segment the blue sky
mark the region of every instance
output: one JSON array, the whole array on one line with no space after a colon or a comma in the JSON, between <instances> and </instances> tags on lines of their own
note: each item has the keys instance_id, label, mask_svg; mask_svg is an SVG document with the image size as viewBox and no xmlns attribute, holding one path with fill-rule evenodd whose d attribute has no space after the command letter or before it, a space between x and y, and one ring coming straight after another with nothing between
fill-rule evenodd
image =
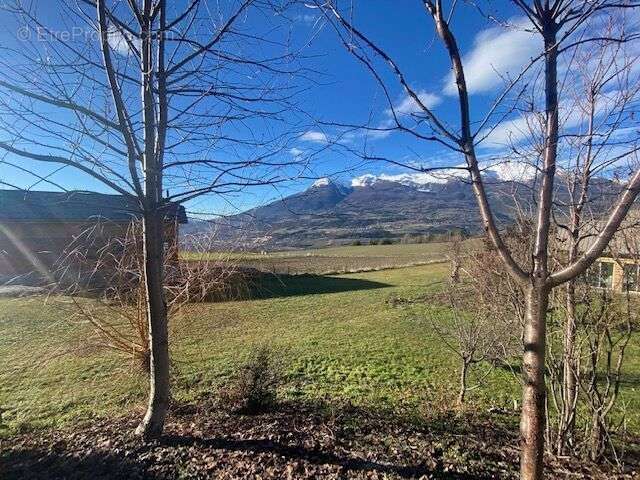
<instances>
[{"instance_id":1,"label":"blue sky","mask_svg":"<svg viewBox=\"0 0 640 480\"><path fill-rule=\"evenodd\" d=\"M437 114L455 126L458 121L457 99L450 77L450 63L442 46L434 37L433 23L419 1L394 2L374 1L356 4L354 23L389 54L399 65L414 90L420 93ZM471 91L471 107L480 120L503 83L496 72L517 74L530 57L542 51L538 38L520 29L507 30L479 15L475 9L464 6L456 8L453 18L454 29L468 69L468 81ZM324 54L320 65L331 77L332 84L317 89L307 100L317 118L329 121L360 124L370 122L373 126L384 125L390 116L386 113L389 107L379 87L356 59L348 53L330 28L325 28L310 48ZM425 163L451 162L451 153L432 143L416 141L409 136L395 133L381 138L370 132L370 148L382 156L404 161L413 160ZM322 132L331 139L332 128L312 128L308 136L303 136L297 147L303 150L323 141ZM391 82L397 88L391 92L396 110L410 112L413 104L401 89ZM382 162L363 165L358 170L374 173L399 171L399 167ZM498 13L502 19L518 19L509 2L499 2L504 8ZM314 15L308 12L307 28L312 28Z\"/></svg>"},{"instance_id":2,"label":"blue sky","mask_svg":"<svg viewBox=\"0 0 640 480\"><path fill-rule=\"evenodd\" d=\"M189 203L188 210L210 213L234 213L308 187L317 177L330 176L344 182L363 174L402 174L402 168L383 162L364 162L344 149L361 150L365 141L368 152L402 162L426 165L458 165L463 159L433 143L418 141L410 136L397 133L386 135L362 132L340 136L338 129L327 126L322 122L387 125L389 121L388 105L381 90L361 64L346 50L333 31L313 8L300 7L288 14L293 21L291 32L293 45L304 45L305 65L319 73L312 78L317 84L307 84L307 90L296 97L300 110L290 117L299 132L282 155L304 158L312 155L313 161L302 171L291 171L297 178L276 187L256 187L232 196L207 196ZM457 100L450 78L449 61L440 43L434 36L433 23L418 0L389 1L372 0L354 2L353 23L391 56L402 69L414 90L445 121L457 126ZM452 18L453 29L462 51L471 98L473 121L480 121L498 92L503 88L505 76L518 74L531 57L540 53L542 48L539 37L526 31L524 22L508 1L487 3L495 16L508 22L507 28L489 20L464 2L459 2ZM42 175L52 174L50 178L66 188L106 191L98 182L66 169L56 172L54 168L31 163L27 166ZM480 155L499 153L507 142L518 136L523 122L516 114L495 130L480 148ZM7 15L0 17L0 45L19 45L19 28ZM0 173L1 179L21 187L34 187L34 177L13 168ZM410 114L415 107L395 82L388 82L393 86L390 93L397 112ZM53 6L54 2L44 2L38 7L55 28L72 28ZM282 25L278 19L265 19L265 23ZM339 146L329 148L328 144L339 138ZM261 22L260 17L246 22Z\"/></svg>"}]
</instances>

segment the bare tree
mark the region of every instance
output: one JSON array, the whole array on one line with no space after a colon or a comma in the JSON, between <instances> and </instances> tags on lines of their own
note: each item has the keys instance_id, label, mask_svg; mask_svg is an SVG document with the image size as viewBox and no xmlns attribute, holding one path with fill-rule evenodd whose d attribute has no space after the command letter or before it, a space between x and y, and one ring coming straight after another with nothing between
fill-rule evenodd
<instances>
[{"instance_id":1,"label":"bare tree","mask_svg":"<svg viewBox=\"0 0 640 480\"><path fill-rule=\"evenodd\" d=\"M618 464L622 461L621 453L612 438L619 426L624 424L624 418L615 426L612 418L618 403L626 351L633 334L633 325L637 322L636 301L629 294L617 295L608 290L582 283L576 286L574 293L577 308L575 318L577 328L573 352L573 363L576 391L570 411L572 416L571 420L576 430L579 426L585 436L574 435L564 451L568 453L584 453L591 461L611 460ZM564 354L562 349L556 350L552 348L554 344L562 346L564 341L554 342L553 334L557 330L550 328L549 368L550 404L558 413L555 429L548 425L547 436L552 449L558 448L560 438L566 438L566 425L564 417L565 382L563 366ZM579 422L581 411L586 413ZM557 332L562 333L565 329L559 328Z\"/></svg>"},{"instance_id":2,"label":"bare tree","mask_svg":"<svg viewBox=\"0 0 640 480\"><path fill-rule=\"evenodd\" d=\"M571 54L580 45L597 46L603 42L624 44L637 40L638 36L624 27L623 11L638 6L637 2L604 0L583 1L569 0L511 0L525 18L529 29L541 39L542 50L506 88L483 118L478 120L472 115L463 60L451 22L458 1L421 0L422 5L449 57L458 98L459 120L455 127L451 126L427 105L400 66L386 51L354 24L355 15L352 8L345 14L336 1L315 0L314 6L322 11L348 50L371 74L383 91L392 115L392 124L381 130L401 132L422 141L434 142L460 155L464 160L463 166L452 165L468 172L484 229L509 273L525 290L524 348L523 361L523 395L521 419L521 479L541 479L543 475L545 404L545 358L546 320L550 291L583 273L601 254L627 214L640 191L640 169L633 167L624 178L624 186L591 246L577 256L573 262L554 272L550 267L549 245L554 203L556 172L563 159L559 154L560 132L561 90L558 75L559 59ZM537 113L542 122L541 140L536 163L534 242L529 254L531 265L520 264L504 241L490 204L476 148L503 119L517 108L508 108L504 114L499 108L506 99L517 94L523 78L540 85L544 100ZM394 107L391 91L400 87L416 106L417 112L407 120ZM620 27L608 34L597 25L605 17ZM406 164L407 168L423 172L435 169ZM619 129L633 125L633 116L628 116ZM635 150L634 146L621 153L621 158L628 158ZM347 127L378 131L365 125L347 125ZM382 160L386 158L364 153L364 158ZM540 68L540 76L528 76L536 68ZM398 165L397 159L387 159Z\"/></svg>"},{"instance_id":3,"label":"bare tree","mask_svg":"<svg viewBox=\"0 0 640 480\"><path fill-rule=\"evenodd\" d=\"M467 253L465 257L464 271L468 280L472 284L476 299L477 308L486 310L488 315L497 323L510 329L522 339L526 309L525 292L522 284L509 275L498 253L489 239L485 237L482 246ZM503 233L504 242L510 249L516 259L523 265L532 262L528 255L532 245L532 234L533 226L531 220L526 218L517 218L515 224L506 227Z\"/></svg>"},{"instance_id":4,"label":"bare tree","mask_svg":"<svg viewBox=\"0 0 640 480\"><path fill-rule=\"evenodd\" d=\"M458 406L463 406L467 392L480 386L491 370L487 370L472 387L467 384L471 367L482 362L488 362L492 366L499 364L507 364L514 351L513 347L519 338L518 328L514 329L512 322L505 321L496 325L495 318L496 311L493 300L488 302L484 294L489 291L486 282L492 273L478 277L472 274L480 263L475 253L467 254L462 253L460 243L456 241L451 244L449 257L452 267L450 280L442 293L445 300L444 304L450 308L443 311L439 304L429 312L431 324L445 346L460 359L459 386L457 401ZM482 268L485 273L491 270L487 262L482 262Z\"/></svg>"},{"instance_id":5,"label":"bare tree","mask_svg":"<svg viewBox=\"0 0 640 480\"><path fill-rule=\"evenodd\" d=\"M601 182L598 177L609 170L613 176L621 155L634 150L636 137L626 138L619 133L635 110L639 86L630 67L636 60L636 55L629 55L623 43L605 41L594 47L592 42L579 45L572 51L566 68L571 69L572 81L564 89L567 99L561 115L564 121L579 124L578 129L564 136L560 144L566 161L561 165L556 209L553 220L559 232L554 258L562 268L575 263L598 230L601 220L599 212L608 209L617 192ZM578 387L578 353L576 348L577 302L576 298L577 278L567 280L563 308L564 320L562 369L563 373L557 436L553 448L558 455L566 455L574 442ZM602 36L614 38L616 23L605 23L602 27Z\"/></svg>"},{"instance_id":6,"label":"bare tree","mask_svg":"<svg viewBox=\"0 0 640 480\"><path fill-rule=\"evenodd\" d=\"M134 367L148 374L150 366L150 353L148 316L145 290L141 227L140 222L131 222L123 232L110 231L105 235L105 225L100 222L83 231L72 243L56 263L54 275L58 281L51 286L55 294L63 294L71 300L60 304L65 319L73 324L87 324L91 327L88 336L83 338L84 343L113 350L131 359ZM164 252L164 294L166 301L168 317L172 319L171 335L190 327L183 317L181 322L175 321L182 311L189 303L247 298L248 285L247 280L234 264L229 251L215 255L208 254L217 241L214 231L194 235L190 242L192 255L198 260L188 261L178 261L178 245L172 242Z\"/></svg>"},{"instance_id":7,"label":"bare tree","mask_svg":"<svg viewBox=\"0 0 640 480\"><path fill-rule=\"evenodd\" d=\"M482 384L482 378L474 386L469 386L468 379L471 368L475 365L495 357L494 353L498 347L495 329L491 318L485 315L486 311L478 309L469 309L469 302L463 302L464 298L469 296L469 291L451 283L444 293L447 299L448 312L435 309L428 314L434 330L448 350L458 357L460 361L459 372L459 385L457 403L460 408L464 405L467 392L478 387Z\"/></svg>"},{"instance_id":8,"label":"bare tree","mask_svg":"<svg viewBox=\"0 0 640 480\"><path fill-rule=\"evenodd\" d=\"M555 322L551 322L551 338L548 364L551 405L558 413L555 430L548 427L548 440L557 453L586 453L591 460L598 461L604 458L620 463L623 457L612 439L617 427L611 420L618 403L626 350L637 324L637 300L631 292L637 291L638 273L638 220L632 216L626 219L609 246L611 273L609 277L610 285L606 286L607 276L596 267L589 270L586 276L575 283L571 292L571 303L567 303L566 293L555 297L559 318L563 319L565 325L560 329L554 329ZM572 387L576 389L574 396L570 398L571 404L567 407L566 350L557 346L565 347L567 340L565 335L568 315L575 326L573 331L571 366ZM584 223L581 229L581 241L589 243L589 233L596 230L594 223ZM567 433L569 425L577 431L583 430L585 437ZM581 408L590 414L579 422ZM620 270L621 275L614 275L613 268ZM554 342L554 333L562 339ZM564 412L569 412L568 422ZM566 240L566 234L559 237Z\"/></svg>"},{"instance_id":9,"label":"bare tree","mask_svg":"<svg viewBox=\"0 0 640 480\"><path fill-rule=\"evenodd\" d=\"M103 0L57 1L54 5L16 0L2 3L6 13L12 13L19 28L18 42L5 44L0 51L0 126L0 147L5 167L33 171L40 181L56 183L50 176L61 169L78 171L104 187L133 199L139 205L134 215L142 218L145 297L150 347L149 407L136 432L149 439L162 433L169 397L169 362L167 305L164 290L164 223L170 202L186 202L202 195L228 195L250 186L278 183L292 175L288 170L298 160L286 154L289 135L285 127L297 110L292 100L298 89L291 80L302 73L293 62L296 53L288 46L288 30L281 23L285 17L270 14L287 5L267 0L242 0L215 3L193 0L179 4L162 0L133 0L126 2ZM47 173L33 168L34 163L52 167Z\"/></svg>"},{"instance_id":10,"label":"bare tree","mask_svg":"<svg viewBox=\"0 0 640 480\"><path fill-rule=\"evenodd\" d=\"M587 316L585 342L587 359L583 377L579 383L580 388L584 393L591 417L586 429L588 440L587 449L589 457L592 461L599 461L604 455L608 449L616 463L620 463L620 456L611 436L614 430L611 415L618 401L622 378L622 370L625 363L625 354L633 333L633 326L638 318L634 302L628 295L615 299L607 297L607 291L602 291L597 302L592 302L589 311L583 315Z\"/></svg>"}]
</instances>

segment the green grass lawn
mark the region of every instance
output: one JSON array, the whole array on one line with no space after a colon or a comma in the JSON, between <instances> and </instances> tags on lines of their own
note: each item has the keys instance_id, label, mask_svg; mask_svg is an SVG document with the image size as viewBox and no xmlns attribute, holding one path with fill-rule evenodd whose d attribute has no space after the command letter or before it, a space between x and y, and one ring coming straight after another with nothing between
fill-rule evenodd
<instances>
[{"instance_id":1,"label":"green grass lawn","mask_svg":"<svg viewBox=\"0 0 640 480\"><path fill-rule=\"evenodd\" d=\"M385 302L390 296L415 297L438 287L450 270L446 263L328 277L302 277L294 284L267 299L190 305L172 324L172 348L175 400L191 401L214 393L253 346L266 343L281 349L289 373L282 393L288 398L315 399L347 399L359 404L416 412L445 407L454 403L457 374L455 356L447 350L425 316L426 306L418 303L396 308ZM4 409L5 434L43 426L60 426L70 422L144 408L145 378L133 373L129 361L107 350L88 347L85 340L87 327L64 322L64 299L51 299L44 306L41 300L6 300L0 300L0 407ZM485 387L472 391L469 399L481 408L493 405L512 408L521 396L519 381L508 371L496 370L489 374ZM622 397L630 424L638 432L640 424L640 399L637 382L631 381L640 377L640 352L637 340L629 352L628 383L623 386Z\"/></svg>"}]
</instances>

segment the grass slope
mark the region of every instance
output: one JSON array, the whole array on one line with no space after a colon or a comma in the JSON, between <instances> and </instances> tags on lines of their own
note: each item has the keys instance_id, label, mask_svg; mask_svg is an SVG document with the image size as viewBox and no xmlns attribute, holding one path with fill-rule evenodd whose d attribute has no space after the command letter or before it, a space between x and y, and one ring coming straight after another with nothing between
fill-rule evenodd
<instances>
[{"instance_id":1,"label":"grass slope","mask_svg":"<svg viewBox=\"0 0 640 480\"><path fill-rule=\"evenodd\" d=\"M283 392L286 398L308 400L349 400L362 406L383 407L406 412L426 412L451 405L455 397L457 360L434 332L419 303L394 308L385 302L391 296L414 297L436 288L448 273L448 264L441 263L422 266L328 277L308 277L297 280L314 283L284 286L279 296L258 300L192 305L172 323L172 348L175 400L188 401L213 394L254 344L268 343L280 348L288 366L288 381ZM0 300L0 407L4 409L5 434L46 426L60 426L74 422L141 409L144 404L145 382L126 361L107 350L89 347L85 339L88 326L70 325L63 320L65 299L53 299L43 306L41 300ZM510 372L497 370L489 374L486 386L473 391L471 398L481 409L492 405L513 409L521 394L519 382ZM640 430L640 398L636 379L640 377L640 352L637 340L629 352L629 364L622 396L630 425L636 432ZM321 288L313 282L324 282Z\"/></svg>"}]
</instances>

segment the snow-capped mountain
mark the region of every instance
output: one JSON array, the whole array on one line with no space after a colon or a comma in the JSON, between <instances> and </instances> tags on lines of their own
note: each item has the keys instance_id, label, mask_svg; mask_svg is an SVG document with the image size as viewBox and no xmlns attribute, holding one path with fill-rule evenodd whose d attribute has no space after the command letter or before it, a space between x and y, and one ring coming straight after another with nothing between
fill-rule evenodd
<instances>
[{"instance_id":1,"label":"snow-capped mountain","mask_svg":"<svg viewBox=\"0 0 640 480\"><path fill-rule=\"evenodd\" d=\"M363 175L353 179L350 186L328 178L317 179L304 191L216 222L216 230L222 238L237 247L241 243L249 247L263 249L296 248L350 243L358 240L366 242L372 239L397 239L462 230L470 234L480 233L482 229L474 196L464 170L451 170L446 178L438 173L410 173L399 175ZM522 208L532 199L530 170L524 169L519 171L511 167L486 168L483 175L490 180L486 184L490 204L499 224L506 225L512 223L516 199ZM609 180L602 180L602 184L593 190L609 191L621 188Z\"/></svg>"},{"instance_id":2,"label":"snow-capped mountain","mask_svg":"<svg viewBox=\"0 0 640 480\"><path fill-rule=\"evenodd\" d=\"M418 172L404 173L392 175L383 173L378 175L366 174L351 179L351 187L359 187L370 186L379 181L385 181L396 182L410 187L421 188L434 184L445 184L451 180L460 179L467 179L469 175L462 164L458 167L427 172ZM529 164L518 162L503 161L498 163L482 165L482 174L495 180L509 182L513 181L526 182L531 180L535 175L535 168Z\"/></svg>"},{"instance_id":3,"label":"snow-capped mountain","mask_svg":"<svg viewBox=\"0 0 640 480\"><path fill-rule=\"evenodd\" d=\"M311 188L316 187L321 187L328 186L332 181L331 179L327 177L323 177L315 181L311 186Z\"/></svg>"},{"instance_id":4,"label":"snow-capped mountain","mask_svg":"<svg viewBox=\"0 0 640 480\"><path fill-rule=\"evenodd\" d=\"M237 246L240 241L246 246L263 249L274 249L319 246L335 243L350 243L356 240L367 241L371 239L399 239L405 236L414 236L458 230L464 230L470 233L478 232L480 227L475 210L475 202L468 183L455 179L437 183L419 183L406 178L390 178L370 175L348 185L324 178L316 181L305 190L277 201L216 222L216 231ZM511 219L502 201L493 200L498 218L505 223ZM260 245L253 243L255 239L260 239Z\"/></svg>"},{"instance_id":5,"label":"snow-capped mountain","mask_svg":"<svg viewBox=\"0 0 640 480\"><path fill-rule=\"evenodd\" d=\"M341 182L335 180L328 177L322 177L315 181L309 188L312 189L316 188L329 187L333 189L337 190L343 193L349 193L350 189L348 186Z\"/></svg>"}]
</instances>

